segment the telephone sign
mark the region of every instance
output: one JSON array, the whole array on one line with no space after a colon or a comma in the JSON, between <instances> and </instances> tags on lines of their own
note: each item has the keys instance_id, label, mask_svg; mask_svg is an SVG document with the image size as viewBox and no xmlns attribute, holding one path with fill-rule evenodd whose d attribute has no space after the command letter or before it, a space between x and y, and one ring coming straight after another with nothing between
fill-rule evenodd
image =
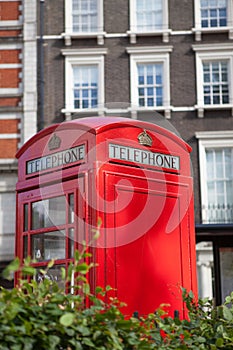
<instances>
[{"instance_id":1,"label":"telephone sign","mask_svg":"<svg viewBox=\"0 0 233 350\"><path fill-rule=\"evenodd\" d=\"M51 258L56 260L50 272L50 277L59 282L61 267L67 268L74 257L75 250L81 248L84 240L92 254L91 260L95 265L88 277L92 291L97 286L111 285L113 289L108 296L116 297L127 304L122 310L126 315L131 315L136 311L143 315L153 312L162 304L170 304L170 315L176 310L185 318L185 310L181 290L181 286L197 294L193 202L193 183L189 166L191 148L177 136L169 131L154 124L120 117L89 117L53 125L41 131L29 140L18 152L17 211L16 255L22 260L29 255L35 260L35 266L39 268L45 266ZM100 217L102 222L99 239L93 241L93 231Z\"/></svg>"}]
</instances>

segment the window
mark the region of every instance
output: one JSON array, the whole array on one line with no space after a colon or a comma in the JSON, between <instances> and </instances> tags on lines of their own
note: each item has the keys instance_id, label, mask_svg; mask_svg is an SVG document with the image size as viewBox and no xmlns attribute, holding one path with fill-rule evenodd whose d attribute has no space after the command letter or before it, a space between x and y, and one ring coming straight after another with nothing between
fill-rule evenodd
<instances>
[{"instance_id":1,"label":"window","mask_svg":"<svg viewBox=\"0 0 233 350\"><path fill-rule=\"evenodd\" d=\"M219 27L226 26L227 24L227 0L201 0L200 4L201 20L201 26L202 28L211 27Z\"/></svg>"},{"instance_id":2,"label":"window","mask_svg":"<svg viewBox=\"0 0 233 350\"><path fill-rule=\"evenodd\" d=\"M98 10L97 5L98 1L96 0L73 0L72 3L72 31L75 32L97 32L98 30Z\"/></svg>"},{"instance_id":3,"label":"window","mask_svg":"<svg viewBox=\"0 0 233 350\"><path fill-rule=\"evenodd\" d=\"M65 79L66 85L66 106L63 112L66 113L78 112L87 113L94 110L97 112L103 109L104 103L104 54L107 52L106 49L89 49L85 50L79 49L81 50L63 50L63 53L66 57L65 65L66 65L65 73L66 75Z\"/></svg>"},{"instance_id":4,"label":"window","mask_svg":"<svg viewBox=\"0 0 233 350\"><path fill-rule=\"evenodd\" d=\"M196 70L197 92L197 103L196 107L199 111L198 116L203 117L204 109L209 109L232 108L233 100L233 94L230 77L231 77L233 70L233 46L224 44L212 45L193 45L193 48L196 53Z\"/></svg>"},{"instance_id":5,"label":"window","mask_svg":"<svg viewBox=\"0 0 233 350\"><path fill-rule=\"evenodd\" d=\"M167 0L130 0L130 29L129 33L131 37L131 43L135 42L136 38L136 34L141 35L145 34L147 35L151 33L156 34L162 34L164 41L168 41L168 7Z\"/></svg>"},{"instance_id":6,"label":"window","mask_svg":"<svg viewBox=\"0 0 233 350\"><path fill-rule=\"evenodd\" d=\"M74 94L74 108L82 109L85 108L92 108L97 107L98 101L98 65L81 65L79 66L74 66L73 69L74 84L73 88Z\"/></svg>"},{"instance_id":7,"label":"window","mask_svg":"<svg viewBox=\"0 0 233 350\"><path fill-rule=\"evenodd\" d=\"M212 61L214 62L203 62L203 86L204 104L207 105L218 104L222 104L229 103L229 92L228 69L228 62L220 61L216 61L218 62Z\"/></svg>"},{"instance_id":8,"label":"window","mask_svg":"<svg viewBox=\"0 0 233 350\"><path fill-rule=\"evenodd\" d=\"M103 27L103 0L65 0L65 32L63 35L65 39L66 45L71 45L71 37L97 37L99 44L103 44L103 34L104 36Z\"/></svg>"},{"instance_id":9,"label":"window","mask_svg":"<svg viewBox=\"0 0 233 350\"><path fill-rule=\"evenodd\" d=\"M127 48L127 51L130 55L131 85L131 104L135 110L170 110L169 70L169 52L173 51L171 46L168 47L154 48L147 47L141 48L133 47L135 48Z\"/></svg>"},{"instance_id":10,"label":"window","mask_svg":"<svg viewBox=\"0 0 233 350\"><path fill-rule=\"evenodd\" d=\"M150 1L142 0L136 0L136 30L140 32L147 31L155 31L159 29L162 29L163 25L163 4L162 6L163 1L161 0Z\"/></svg>"},{"instance_id":11,"label":"window","mask_svg":"<svg viewBox=\"0 0 233 350\"><path fill-rule=\"evenodd\" d=\"M138 105L141 107L163 106L163 63L157 63L153 64L151 63L147 63L145 64L137 64L138 82L138 87L137 85L138 93Z\"/></svg>"},{"instance_id":12,"label":"window","mask_svg":"<svg viewBox=\"0 0 233 350\"><path fill-rule=\"evenodd\" d=\"M196 133L196 137L199 138L200 170L202 203L202 224L211 223L217 224L222 223L233 223L233 137L233 131L226 131L224 132L202 132Z\"/></svg>"},{"instance_id":13,"label":"window","mask_svg":"<svg viewBox=\"0 0 233 350\"><path fill-rule=\"evenodd\" d=\"M212 31L213 33L217 32L228 31L229 33L229 39L233 39L233 19L232 21L233 15L233 9L232 0L198 0L194 1L195 11L195 27L193 30L196 34L196 40L201 40L201 33L210 32Z\"/></svg>"}]
</instances>

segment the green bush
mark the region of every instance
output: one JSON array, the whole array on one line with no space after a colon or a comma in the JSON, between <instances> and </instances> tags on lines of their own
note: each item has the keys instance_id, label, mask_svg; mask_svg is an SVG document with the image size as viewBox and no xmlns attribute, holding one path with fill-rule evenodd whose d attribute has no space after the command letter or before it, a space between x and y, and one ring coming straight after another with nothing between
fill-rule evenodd
<instances>
[{"instance_id":1,"label":"green bush","mask_svg":"<svg viewBox=\"0 0 233 350\"><path fill-rule=\"evenodd\" d=\"M84 252L76 252L74 262L69 267L67 275L62 271L63 280L67 288L66 292L57 283L46 278L48 271L54 264L51 260L46 269L39 272L45 277L41 283L37 283L34 278L37 272L31 265L30 259L26 260L22 268L17 258L6 268L5 275L9 275L16 271L20 272L22 276L30 276L30 278L22 278L18 287L11 290L0 289L0 350L12 349L17 350L44 349L48 350L95 349L99 350L112 349L137 350L164 349L208 349L212 350L219 349L233 349L233 292L222 306L215 307L210 300L201 300L195 304L192 292L188 293L183 289L183 295L190 319L186 320L169 317L163 308L158 309L155 314L150 314L145 319L133 317L127 320L120 311L120 303L113 299L108 303L104 303L104 295L108 292L109 286L104 290L97 288L94 295L91 294L89 285L86 276L92 266L85 263L88 253Z\"/></svg>"}]
</instances>

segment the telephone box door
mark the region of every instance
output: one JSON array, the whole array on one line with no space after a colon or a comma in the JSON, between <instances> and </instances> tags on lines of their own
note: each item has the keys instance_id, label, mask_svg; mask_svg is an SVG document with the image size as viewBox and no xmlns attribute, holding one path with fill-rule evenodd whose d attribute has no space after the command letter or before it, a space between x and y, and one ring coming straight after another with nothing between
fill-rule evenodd
<instances>
[{"instance_id":1,"label":"telephone box door","mask_svg":"<svg viewBox=\"0 0 233 350\"><path fill-rule=\"evenodd\" d=\"M165 301L172 305L171 312L184 309L183 305L181 289L184 286L191 289L190 243L187 228L189 221L187 207L189 195L187 186L179 186L177 183L160 178L156 180L145 178L138 178L134 176L106 174L106 210L107 214L106 233L106 247L108 252L106 260L106 283L116 288L115 297L129 305L124 312L131 314L136 311L142 314L148 314L157 308Z\"/></svg>"}]
</instances>

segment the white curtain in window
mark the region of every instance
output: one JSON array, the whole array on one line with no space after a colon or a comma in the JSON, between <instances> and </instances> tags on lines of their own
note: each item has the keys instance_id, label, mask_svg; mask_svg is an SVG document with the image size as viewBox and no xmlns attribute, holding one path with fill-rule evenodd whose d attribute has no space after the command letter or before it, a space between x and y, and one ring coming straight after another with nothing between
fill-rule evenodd
<instances>
[{"instance_id":1,"label":"white curtain in window","mask_svg":"<svg viewBox=\"0 0 233 350\"><path fill-rule=\"evenodd\" d=\"M162 29L163 25L163 0L136 0L136 23L137 31L153 31L157 30Z\"/></svg>"}]
</instances>

